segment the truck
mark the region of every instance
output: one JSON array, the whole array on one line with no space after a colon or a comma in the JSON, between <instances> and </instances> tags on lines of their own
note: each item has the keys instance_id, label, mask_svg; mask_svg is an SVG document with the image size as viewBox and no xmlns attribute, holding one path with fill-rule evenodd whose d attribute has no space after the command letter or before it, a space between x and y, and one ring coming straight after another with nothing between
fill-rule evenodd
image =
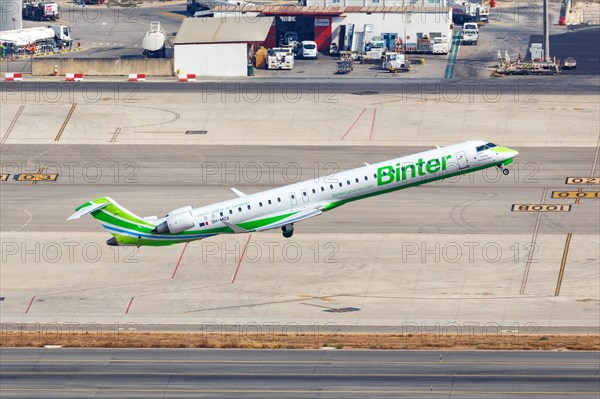
<instances>
[{"instance_id":1,"label":"truck","mask_svg":"<svg viewBox=\"0 0 600 399\"><path fill-rule=\"evenodd\" d=\"M465 29L467 30L463 30L461 36L461 40L463 45L477 45L478 39L478 33L476 30L472 29Z\"/></svg>"},{"instance_id":2,"label":"truck","mask_svg":"<svg viewBox=\"0 0 600 399\"><path fill-rule=\"evenodd\" d=\"M394 73L401 72L408 72L410 69L410 63L403 53L390 52L386 52L384 55L383 65L382 63L383 70L384 69Z\"/></svg>"},{"instance_id":3,"label":"truck","mask_svg":"<svg viewBox=\"0 0 600 399\"><path fill-rule=\"evenodd\" d=\"M489 22L489 7L482 4L474 3L467 1L452 5L453 9L452 12L453 18L453 22L457 24L461 24L466 22L485 23Z\"/></svg>"},{"instance_id":4,"label":"truck","mask_svg":"<svg viewBox=\"0 0 600 399\"><path fill-rule=\"evenodd\" d=\"M164 58L166 49L165 48L165 44L167 40L166 32L163 30L159 21L152 21L150 25L150 29L145 35L142 41L143 55L148 58Z\"/></svg>"},{"instance_id":5,"label":"truck","mask_svg":"<svg viewBox=\"0 0 600 399\"><path fill-rule=\"evenodd\" d=\"M45 27L39 27L15 30L4 31L0 32L0 43L18 49L30 49L31 52L44 52L51 51L56 48L60 49L68 46L72 43L71 32L69 27L62 25L52 25Z\"/></svg>"},{"instance_id":6,"label":"truck","mask_svg":"<svg viewBox=\"0 0 600 399\"><path fill-rule=\"evenodd\" d=\"M27 20L42 21L55 21L60 18L60 11L59 7L57 3L49 2L38 2L28 1L23 3L22 14L22 18Z\"/></svg>"},{"instance_id":7,"label":"truck","mask_svg":"<svg viewBox=\"0 0 600 399\"><path fill-rule=\"evenodd\" d=\"M440 37L436 37L433 39L432 52L434 54L447 54L449 51L449 42L447 37L446 36L442 36Z\"/></svg>"},{"instance_id":8,"label":"truck","mask_svg":"<svg viewBox=\"0 0 600 399\"><path fill-rule=\"evenodd\" d=\"M293 51L291 47L277 47L268 50L267 63L267 69L282 69L291 70L294 65L294 56Z\"/></svg>"}]
</instances>

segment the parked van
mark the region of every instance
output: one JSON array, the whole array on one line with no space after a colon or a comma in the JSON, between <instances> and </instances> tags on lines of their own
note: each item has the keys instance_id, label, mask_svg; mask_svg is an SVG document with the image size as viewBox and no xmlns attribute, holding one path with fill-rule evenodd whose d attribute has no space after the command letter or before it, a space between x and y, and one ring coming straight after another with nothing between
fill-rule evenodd
<instances>
[{"instance_id":1,"label":"parked van","mask_svg":"<svg viewBox=\"0 0 600 399\"><path fill-rule=\"evenodd\" d=\"M463 24L463 28L462 29L463 31L468 30L474 30L478 32L479 32L479 27L477 23L475 22L467 22Z\"/></svg>"},{"instance_id":2,"label":"parked van","mask_svg":"<svg viewBox=\"0 0 600 399\"><path fill-rule=\"evenodd\" d=\"M314 59L318 58L318 51L316 42L312 41L302 41L300 46L299 55L303 58L314 58Z\"/></svg>"}]
</instances>

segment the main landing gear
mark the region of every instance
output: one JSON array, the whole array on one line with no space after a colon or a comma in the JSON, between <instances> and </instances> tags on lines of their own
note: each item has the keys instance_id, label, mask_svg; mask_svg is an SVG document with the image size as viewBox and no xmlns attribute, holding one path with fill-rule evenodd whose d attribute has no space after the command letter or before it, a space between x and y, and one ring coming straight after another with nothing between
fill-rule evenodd
<instances>
[{"instance_id":1,"label":"main landing gear","mask_svg":"<svg viewBox=\"0 0 600 399\"><path fill-rule=\"evenodd\" d=\"M510 172L509 169L505 168L502 164L497 165L497 166L502 172L504 176L509 175Z\"/></svg>"},{"instance_id":2,"label":"main landing gear","mask_svg":"<svg viewBox=\"0 0 600 399\"><path fill-rule=\"evenodd\" d=\"M288 224L286 225L281 227L282 233L285 238L291 238L294 232L294 229L293 224Z\"/></svg>"}]
</instances>

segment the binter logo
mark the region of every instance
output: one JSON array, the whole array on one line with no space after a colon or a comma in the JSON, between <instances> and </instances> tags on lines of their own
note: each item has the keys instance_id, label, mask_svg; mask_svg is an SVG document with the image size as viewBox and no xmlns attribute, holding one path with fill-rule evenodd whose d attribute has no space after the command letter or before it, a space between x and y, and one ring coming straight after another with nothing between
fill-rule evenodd
<instances>
[{"instance_id":1,"label":"binter logo","mask_svg":"<svg viewBox=\"0 0 600 399\"><path fill-rule=\"evenodd\" d=\"M392 166L384 166L377 169L377 187L395 182L404 181L410 178L414 178L418 176L424 176L427 172L432 174L441 171L445 171L447 168L447 162L451 157L451 155L447 155L440 158L433 158L425 161L421 158L415 163L402 166L398 163L395 168Z\"/></svg>"}]
</instances>

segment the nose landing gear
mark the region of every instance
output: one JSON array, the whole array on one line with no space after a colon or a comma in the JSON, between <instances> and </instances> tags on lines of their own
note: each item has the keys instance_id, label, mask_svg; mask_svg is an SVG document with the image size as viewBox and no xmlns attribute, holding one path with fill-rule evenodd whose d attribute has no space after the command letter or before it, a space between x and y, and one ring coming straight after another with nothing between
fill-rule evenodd
<instances>
[{"instance_id":1,"label":"nose landing gear","mask_svg":"<svg viewBox=\"0 0 600 399\"><path fill-rule=\"evenodd\" d=\"M290 238L293 236L294 230L293 224L288 224L286 225L281 227L282 233L285 238Z\"/></svg>"},{"instance_id":2,"label":"nose landing gear","mask_svg":"<svg viewBox=\"0 0 600 399\"><path fill-rule=\"evenodd\" d=\"M510 172L509 169L505 168L502 164L497 165L497 166L502 172L504 176L509 175Z\"/></svg>"}]
</instances>

